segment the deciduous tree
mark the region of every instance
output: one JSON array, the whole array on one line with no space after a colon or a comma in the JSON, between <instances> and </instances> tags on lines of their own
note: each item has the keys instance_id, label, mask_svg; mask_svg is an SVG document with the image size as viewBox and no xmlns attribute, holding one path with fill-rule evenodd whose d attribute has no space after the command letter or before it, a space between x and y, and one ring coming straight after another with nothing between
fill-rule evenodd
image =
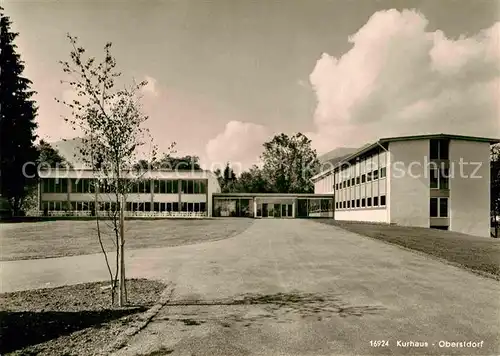
<instances>
[{"instance_id":1,"label":"deciduous tree","mask_svg":"<svg viewBox=\"0 0 500 356\"><path fill-rule=\"evenodd\" d=\"M104 48L104 59L98 64L94 57L87 56L85 49L78 44L77 38L68 35L71 46L70 61L60 61L64 72L69 79L67 82L78 97L70 102L61 101L71 109L71 116L65 120L83 133L83 143L80 148L81 157L85 164L91 167L94 173L95 192L96 196L95 209L99 242L107 264L112 286L112 299L114 303L115 288L119 287L118 292L118 300L120 305L126 304L125 263L124 251L125 241L125 224L124 211L126 198L132 187L141 177L133 174L132 165L138 161L140 147L151 143L150 156L145 160L155 163L156 149L152 143L149 132L144 125L148 117L142 113L140 102L140 91L147 83L143 81L118 89L114 80L122 75L116 70L116 60L111 54L111 43L107 43ZM99 225L99 204L98 193L110 194L113 201L109 208L109 213L115 234L116 258L116 267L114 275L102 242Z\"/></svg>"},{"instance_id":2,"label":"deciduous tree","mask_svg":"<svg viewBox=\"0 0 500 356\"><path fill-rule=\"evenodd\" d=\"M308 193L313 192L314 188L310 180L319 164L316 151L311 146L311 140L301 133L291 136L282 133L273 137L271 141L264 143L264 151L261 157L263 163L263 174L267 181L271 190L277 193Z\"/></svg>"}]
</instances>

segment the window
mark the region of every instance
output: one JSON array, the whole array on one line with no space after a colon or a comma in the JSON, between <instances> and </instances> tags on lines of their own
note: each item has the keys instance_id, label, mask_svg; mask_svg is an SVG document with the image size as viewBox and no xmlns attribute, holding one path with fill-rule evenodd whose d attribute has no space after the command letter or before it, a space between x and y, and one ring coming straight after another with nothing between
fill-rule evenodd
<instances>
[{"instance_id":1,"label":"window","mask_svg":"<svg viewBox=\"0 0 500 356\"><path fill-rule=\"evenodd\" d=\"M365 207L366 203L365 198L362 198L361 201L361 207Z\"/></svg>"},{"instance_id":2,"label":"window","mask_svg":"<svg viewBox=\"0 0 500 356\"><path fill-rule=\"evenodd\" d=\"M154 206L154 210L155 212L159 212L160 210L160 203L154 202L153 204Z\"/></svg>"},{"instance_id":3,"label":"window","mask_svg":"<svg viewBox=\"0 0 500 356\"><path fill-rule=\"evenodd\" d=\"M145 204L144 202L144 211L149 212L147 211L151 211L151 204L150 202L146 202Z\"/></svg>"},{"instance_id":4,"label":"window","mask_svg":"<svg viewBox=\"0 0 500 356\"><path fill-rule=\"evenodd\" d=\"M448 198L440 198L439 201L439 216L442 217L448 217Z\"/></svg>"},{"instance_id":5,"label":"window","mask_svg":"<svg viewBox=\"0 0 500 356\"><path fill-rule=\"evenodd\" d=\"M366 179L366 175L364 173L361 177L361 183L365 183Z\"/></svg>"},{"instance_id":6,"label":"window","mask_svg":"<svg viewBox=\"0 0 500 356\"><path fill-rule=\"evenodd\" d=\"M159 183L159 193L161 194L165 194L167 192L166 188L167 182L166 180L160 180Z\"/></svg>"},{"instance_id":7,"label":"window","mask_svg":"<svg viewBox=\"0 0 500 356\"><path fill-rule=\"evenodd\" d=\"M200 212L206 212L206 203L204 202L200 202Z\"/></svg>"},{"instance_id":8,"label":"window","mask_svg":"<svg viewBox=\"0 0 500 356\"><path fill-rule=\"evenodd\" d=\"M356 207L358 207L359 209L360 205L360 199L356 199Z\"/></svg>"},{"instance_id":9,"label":"window","mask_svg":"<svg viewBox=\"0 0 500 356\"><path fill-rule=\"evenodd\" d=\"M346 188L346 181L343 181L343 188Z\"/></svg>"},{"instance_id":10,"label":"window","mask_svg":"<svg viewBox=\"0 0 500 356\"><path fill-rule=\"evenodd\" d=\"M368 198L367 199L367 206L370 207L372 206L372 198L370 197Z\"/></svg>"},{"instance_id":11,"label":"window","mask_svg":"<svg viewBox=\"0 0 500 356\"><path fill-rule=\"evenodd\" d=\"M346 206L346 201L343 201L343 207L345 210Z\"/></svg>"},{"instance_id":12,"label":"window","mask_svg":"<svg viewBox=\"0 0 500 356\"><path fill-rule=\"evenodd\" d=\"M377 180L379 177L379 172L378 170L374 170L372 174L373 178L372 176L373 180Z\"/></svg>"},{"instance_id":13,"label":"window","mask_svg":"<svg viewBox=\"0 0 500 356\"><path fill-rule=\"evenodd\" d=\"M380 197L380 206L385 206L386 204L386 197L387 196L383 195L381 196Z\"/></svg>"},{"instance_id":14,"label":"window","mask_svg":"<svg viewBox=\"0 0 500 356\"><path fill-rule=\"evenodd\" d=\"M187 182L186 180L182 180L181 183L181 193L187 193Z\"/></svg>"},{"instance_id":15,"label":"window","mask_svg":"<svg viewBox=\"0 0 500 356\"><path fill-rule=\"evenodd\" d=\"M382 178L386 177L386 168L384 167L379 169L381 170L380 171L379 178Z\"/></svg>"},{"instance_id":16,"label":"window","mask_svg":"<svg viewBox=\"0 0 500 356\"><path fill-rule=\"evenodd\" d=\"M172 211L172 203L166 203L166 211L170 211L168 212Z\"/></svg>"},{"instance_id":17,"label":"window","mask_svg":"<svg viewBox=\"0 0 500 356\"><path fill-rule=\"evenodd\" d=\"M360 176L356 177L356 183L357 185L360 184L360 177L358 177Z\"/></svg>"},{"instance_id":18,"label":"window","mask_svg":"<svg viewBox=\"0 0 500 356\"><path fill-rule=\"evenodd\" d=\"M355 178L352 178L351 181L351 185L354 186L355 184Z\"/></svg>"},{"instance_id":19,"label":"window","mask_svg":"<svg viewBox=\"0 0 500 356\"><path fill-rule=\"evenodd\" d=\"M438 182L439 181L438 174L438 170L435 168L431 168L430 171L430 188L433 189L437 189L439 185Z\"/></svg>"},{"instance_id":20,"label":"window","mask_svg":"<svg viewBox=\"0 0 500 356\"><path fill-rule=\"evenodd\" d=\"M338 183L336 183L335 186L335 190L338 190Z\"/></svg>"},{"instance_id":21,"label":"window","mask_svg":"<svg viewBox=\"0 0 500 356\"><path fill-rule=\"evenodd\" d=\"M437 140L432 140L431 138L430 143L430 159L438 159L439 157L439 141Z\"/></svg>"},{"instance_id":22,"label":"window","mask_svg":"<svg viewBox=\"0 0 500 356\"><path fill-rule=\"evenodd\" d=\"M366 181L369 182L373 179L371 179L372 177L372 173L370 172L371 173L367 173L366 176Z\"/></svg>"},{"instance_id":23,"label":"window","mask_svg":"<svg viewBox=\"0 0 500 356\"><path fill-rule=\"evenodd\" d=\"M145 180L144 183L144 193L151 193L151 181L149 180Z\"/></svg>"},{"instance_id":24,"label":"window","mask_svg":"<svg viewBox=\"0 0 500 356\"><path fill-rule=\"evenodd\" d=\"M350 201L347 201L347 208L350 208Z\"/></svg>"},{"instance_id":25,"label":"window","mask_svg":"<svg viewBox=\"0 0 500 356\"><path fill-rule=\"evenodd\" d=\"M160 181L158 180L154 180L153 183L153 187L154 193L160 193ZM157 211L159 210L154 210Z\"/></svg>"},{"instance_id":26,"label":"window","mask_svg":"<svg viewBox=\"0 0 500 356\"><path fill-rule=\"evenodd\" d=\"M132 211L132 204L131 202L127 202L126 205L126 211Z\"/></svg>"},{"instance_id":27,"label":"window","mask_svg":"<svg viewBox=\"0 0 500 356\"><path fill-rule=\"evenodd\" d=\"M206 194L207 190L206 188L207 182L207 180L200 180L199 183L199 194Z\"/></svg>"},{"instance_id":28,"label":"window","mask_svg":"<svg viewBox=\"0 0 500 356\"><path fill-rule=\"evenodd\" d=\"M377 197L373 197L373 206L378 206L378 195Z\"/></svg>"},{"instance_id":29,"label":"window","mask_svg":"<svg viewBox=\"0 0 500 356\"><path fill-rule=\"evenodd\" d=\"M354 208L355 208L355 200L351 200L351 207Z\"/></svg>"},{"instance_id":30,"label":"window","mask_svg":"<svg viewBox=\"0 0 500 356\"><path fill-rule=\"evenodd\" d=\"M179 211L179 203L176 202L172 204L172 211Z\"/></svg>"},{"instance_id":31,"label":"window","mask_svg":"<svg viewBox=\"0 0 500 356\"><path fill-rule=\"evenodd\" d=\"M345 182L347 182L347 187L350 187L350 179L349 179Z\"/></svg>"},{"instance_id":32,"label":"window","mask_svg":"<svg viewBox=\"0 0 500 356\"><path fill-rule=\"evenodd\" d=\"M189 194L193 194L194 192L194 181L192 180L188 180L187 183L187 189L188 187L187 192Z\"/></svg>"},{"instance_id":33,"label":"window","mask_svg":"<svg viewBox=\"0 0 500 356\"><path fill-rule=\"evenodd\" d=\"M431 168L430 171L430 188L433 189L449 189L449 169L445 168L438 169L436 168Z\"/></svg>"},{"instance_id":34,"label":"window","mask_svg":"<svg viewBox=\"0 0 500 356\"><path fill-rule=\"evenodd\" d=\"M448 160L449 158L449 140L445 140L441 139L442 140L431 139L430 142L430 159L437 159Z\"/></svg>"},{"instance_id":35,"label":"window","mask_svg":"<svg viewBox=\"0 0 500 356\"><path fill-rule=\"evenodd\" d=\"M438 198L430 198L430 217L438 217Z\"/></svg>"},{"instance_id":36,"label":"window","mask_svg":"<svg viewBox=\"0 0 500 356\"><path fill-rule=\"evenodd\" d=\"M449 189L449 169L445 168L442 168L440 171L440 179L439 183L440 183L439 189Z\"/></svg>"}]
</instances>

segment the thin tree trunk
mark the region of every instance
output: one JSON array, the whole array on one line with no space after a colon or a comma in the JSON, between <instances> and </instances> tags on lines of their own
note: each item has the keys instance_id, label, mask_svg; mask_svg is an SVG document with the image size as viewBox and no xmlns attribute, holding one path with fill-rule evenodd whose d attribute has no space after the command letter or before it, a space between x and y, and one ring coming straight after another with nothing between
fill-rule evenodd
<instances>
[{"instance_id":1,"label":"thin tree trunk","mask_svg":"<svg viewBox=\"0 0 500 356\"><path fill-rule=\"evenodd\" d=\"M120 233L119 250L120 260L119 265L120 277L119 286L120 290L119 291L119 305L124 306L127 302L126 298L125 275L125 268L124 245L124 198L122 194L122 197L120 207Z\"/></svg>"},{"instance_id":2,"label":"thin tree trunk","mask_svg":"<svg viewBox=\"0 0 500 356\"><path fill-rule=\"evenodd\" d=\"M94 187L95 193L95 201L94 208L96 220L98 238L101 249L103 253L108 271L110 276L111 288L111 304L113 305L115 302L115 292L116 286L115 282L113 278L113 274L111 269L106 251L103 244L100 229L99 219L98 200L98 186L96 178Z\"/></svg>"}]
</instances>

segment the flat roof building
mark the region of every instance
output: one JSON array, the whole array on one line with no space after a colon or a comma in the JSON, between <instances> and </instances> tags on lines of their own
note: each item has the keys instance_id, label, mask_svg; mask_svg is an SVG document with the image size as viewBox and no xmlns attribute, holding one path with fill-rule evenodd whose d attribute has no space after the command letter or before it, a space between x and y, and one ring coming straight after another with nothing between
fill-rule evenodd
<instances>
[{"instance_id":1,"label":"flat roof building","mask_svg":"<svg viewBox=\"0 0 500 356\"><path fill-rule=\"evenodd\" d=\"M335 194L335 220L345 220L390 223L401 225L438 228L479 236L490 237L490 145L500 143L499 139L443 134L384 138L367 145L330 167L323 167L322 171L312 178L315 194Z\"/></svg>"}]
</instances>

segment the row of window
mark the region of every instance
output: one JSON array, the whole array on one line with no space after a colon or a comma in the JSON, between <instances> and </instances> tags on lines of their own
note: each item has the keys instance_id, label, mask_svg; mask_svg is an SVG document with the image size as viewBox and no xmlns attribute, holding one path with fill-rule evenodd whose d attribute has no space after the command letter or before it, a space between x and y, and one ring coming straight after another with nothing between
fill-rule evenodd
<instances>
[{"instance_id":1,"label":"row of window","mask_svg":"<svg viewBox=\"0 0 500 356\"><path fill-rule=\"evenodd\" d=\"M178 202L166 203L155 202L152 204L149 202L127 202L125 208L126 211L134 211L147 212L151 211L160 212L173 212L177 211L198 212L206 212L206 202L184 202L179 204ZM69 204L65 201L42 201L42 211L95 211L95 202L70 202ZM115 202L100 202L98 205L98 210L103 211L115 211L120 205Z\"/></svg>"},{"instance_id":2,"label":"row of window","mask_svg":"<svg viewBox=\"0 0 500 356\"><path fill-rule=\"evenodd\" d=\"M136 182L131 182L129 191L132 193L143 193L147 194L152 192L160 194L176 194L180 192L184 194L205 194L207 190L207 180L193 180L143 180ZM41 187L43 193L68 193L68 179L47 178L42 180ZM95 193L95 181L92 179L71 179L71 193ZM114 191L113 187L105 182L101 182L100 187L100 191L104 193L110 193Z\"/></svg>"},{"instance_id":3,"label":"row of window","mask_svg":"<svg viewBox=\"0 0 500 356\"><path fill-rule=\"evenodd\" d=\"M337 190L348 187L357 185L362 184L366 182L369 182L384 178L386 177L386 167L381 168L357 177L350 178L339 183L335 183L335 190Z\"/></svg>"},{"instance_id":4,"label":"row of window","mask_svg":"<svg viewBox=\"0 0 500 356\"><path fill-rule=\"evenodd\" d=\"M448 198L430 198L430 217L448 217Z\"/></svg>"},{"instance_id":5,"label":"row of window","mask_svg":"<svg viewBox=\"0 0 500 356\"><path fill-rule=\"evenodd\" d=\"M358 199L354 199L346 201L338 202L335 203L336 209L351 209L356 208L381 207L386 206L386 197L387 196L383 195L379 197L378 196Z\"/></svg>"}]
</instances>

